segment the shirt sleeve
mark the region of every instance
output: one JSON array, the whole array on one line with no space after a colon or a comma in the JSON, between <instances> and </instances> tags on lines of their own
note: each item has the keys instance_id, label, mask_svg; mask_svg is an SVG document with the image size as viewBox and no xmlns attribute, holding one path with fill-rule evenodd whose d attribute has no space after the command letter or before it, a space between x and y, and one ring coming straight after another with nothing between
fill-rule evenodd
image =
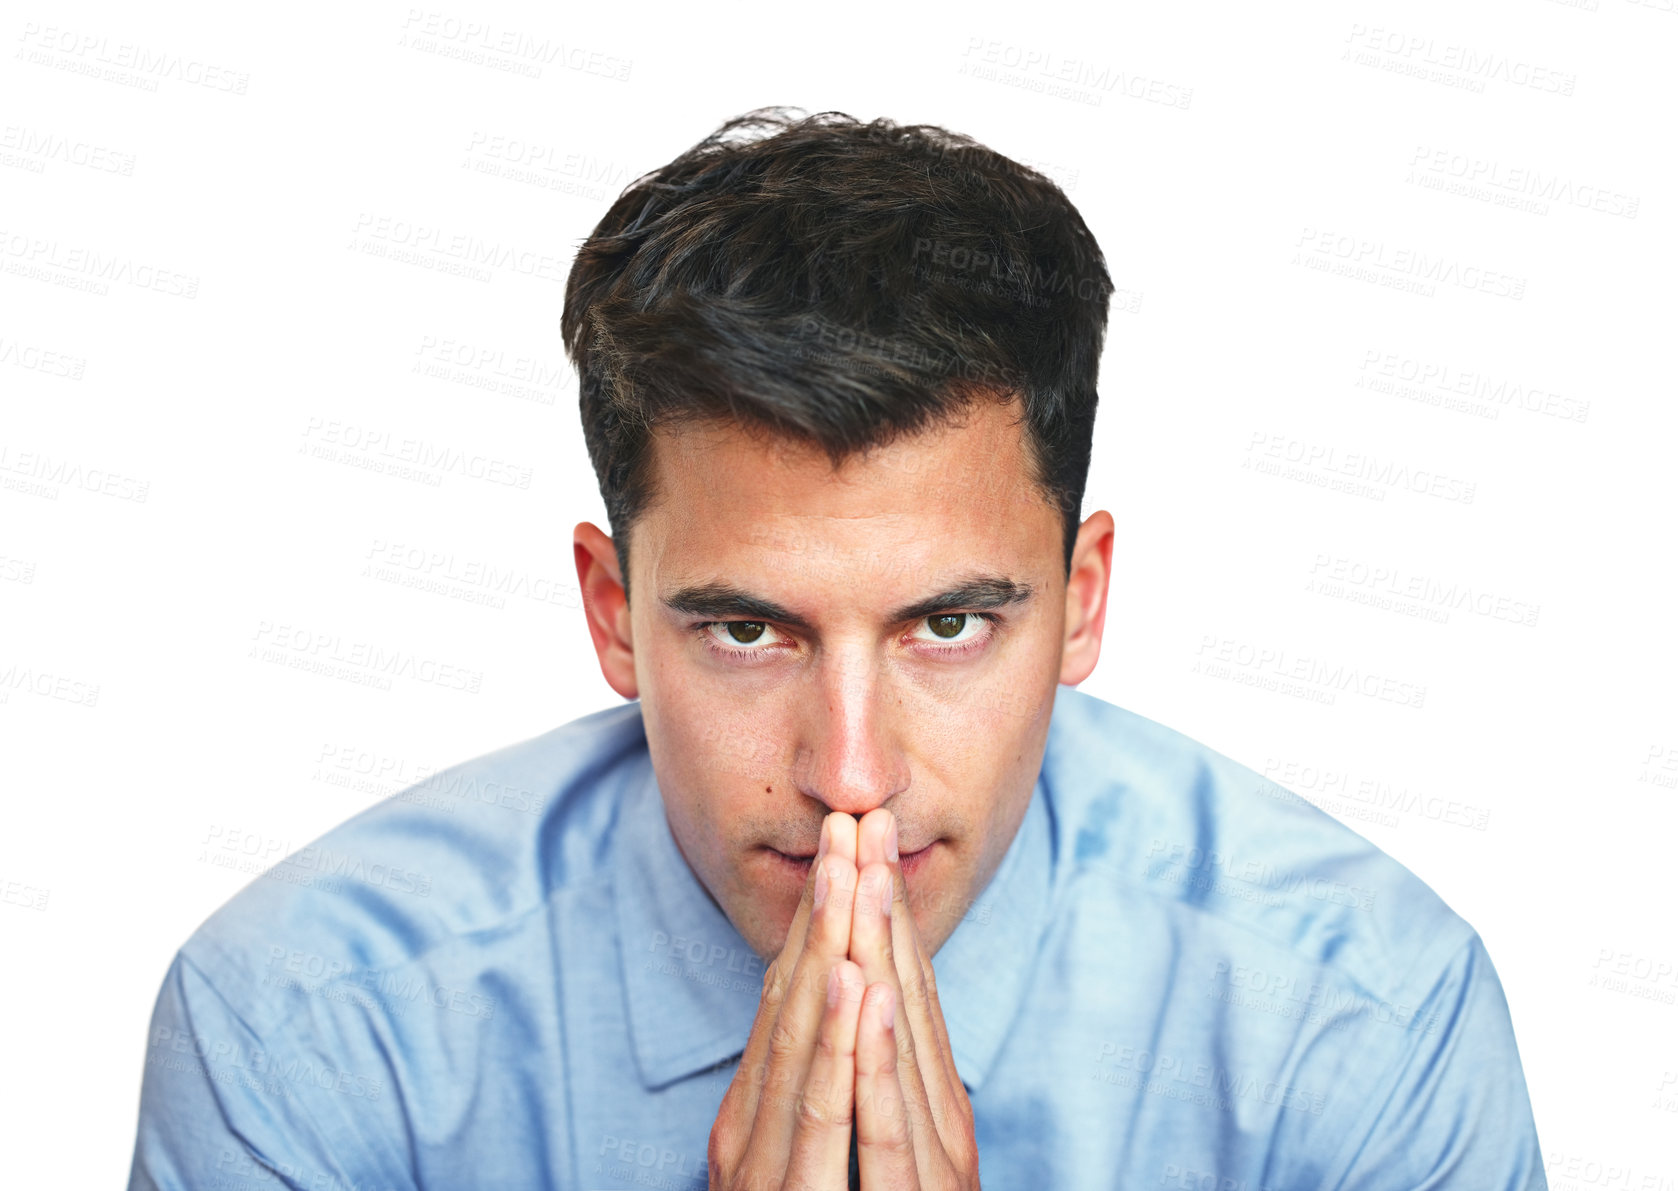
<instances>
[{"instance_id":1,"label":"shirt sleeve","mask_svg":"<svg viewBox=\"0 0 1678 1191\"><path fill-rule=\"evenodd\" d=\"M360 1173L343 1169L303 1099L321 1067L275 1051L235 1013L199 968L178 953L166 976L154 1009L147 1041L136 1142L129 1183L129 1191L186 1191L212 1187L229 1191L310 1191L366 1185Z\"/></svg>"},{"instance_id":2,"label":"shirt sleeve","mask_svg":"<svg viewBox=\"0 0 1678 1191\"><path fill-rule=\"evenodd\" d=\"M1476 933L1453 957L1408 1024L1396 1064L1373 1088L1373 1097L1362 1116L1369 1123L1356 1131L1340 1161L1345 1171L1326 1186L1351 1191L1548 1191L1541 1153L1506 998L1489 956Z\"/></svg>"}]
</instances>

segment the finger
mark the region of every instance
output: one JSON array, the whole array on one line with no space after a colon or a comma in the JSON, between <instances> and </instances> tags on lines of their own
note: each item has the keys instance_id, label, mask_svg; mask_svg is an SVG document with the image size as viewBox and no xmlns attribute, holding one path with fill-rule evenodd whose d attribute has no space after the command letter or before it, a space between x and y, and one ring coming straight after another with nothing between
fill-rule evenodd
<instances>
[{"instance_id":1,"label":"finger","mask_svg":"<svg viewBox=\"0 0 1678 1191\"><path fill-rule=\"evenodd\" d=\"M843 959L829 972L826 1005L818 1034L815 1055L799 1097L794 1136L784 1184L788 1187L841 1188L846 1183L853 1118L857 1029L865 987L858 966Z\"/></svg>"},{"instance_id":2,"label":"finger","mask_svg":"<svg viewBox=\"0 0 1678 1191\"><path fill-rule=\"evenodd\" d=\"M955 1065L946 1025L937 997L932 964L915 923L905 881L897 857L896 820L886 827L883 850L893 878L894 905L891 920L893 950L905 1014L909 1024L932 1118L946 1144L953 1139L945 1130L961 1117L959 1110L967 1097Z\"/></svg>"},{"instance_id":3,"label":"finger","mask_svg":"<svg viewBox=\"0 0 1678 1191\"><path fill-rule=\"evenodd\" d=\"M837 848L842 856L851 857L852 862L856 861L856 822L850 815L830 814L822 822L822 835L816 846L816 858L804 878L804 888L799 893L799 907L792 914L792 923L787 930L787 942L780 944L780 953L788 957L778 974L783 985L792 972L790 965L804 947L804 933L809 929L810 909L814 909L814 893L816 889L816 868L829 851Z\"/></svg>"},{"instance_id":4,"label":"finger","mask_svg":"<svg viewBox=\"0 0 1678 1191\"><path fill-rule=\"evenodd\" d=\"M956 1104L959 1118L971 1121L972 1115L968 1094L955 1062L945 1019L937 991L935 971L929 957L924 957L922 962L927 1003L927 1012L937 1032L939 1050L946 1067L946 1087L950 1097Z\"/></svg>"},{"instance_id":5,"label":"finger","mask_svg":"<svg viewBox=\"0 0 1678 1191\"><path fill-rule=\"evenodd\" d=\"M850 957L861 967L868 984L883 983L891 991L896 1019L893 1032L897 1051L897 1077L907 1097L916 1152L923 1169L932 1170L934 1149L941 1149L941 1137L931 1125L929 1103L918 1053L921 1040L915 1037L907 1018L895 959L891 927L894 905L890 870L882 863L869 863L861 873L852 922ZM930 1053L934 1042L929 1034L924 1043Z\"/></svg>"},{"instance_id":6,"label":"finger","mask_svg":"<svg viewBox=\"0 0 1678 1191\"><path fill-rule=\"evenodd\" d=\"M812 863L786 940L780 952L766 967L760 1001L739 1066L719 1108L716 1128L722 1128L742 1148L750 1133L767 1067L770 1035L778 1016L794 966L803 949L803 941L814 905L814 890L817 865ZM831 847L829 824L825 820L817 853L822 854ZM851 853L854 857L854 827L850 833Z\"/></svg>"},{"instance_id":7,"label":"finger","mask_svg":"<svg viewBox=\"0 0 1678 1191\"><path fill-rule=\"evenodd\" d=\"M899 1016L905 1019L919 1085L918 1098L922 1098L941 1139L952 1140L945 1132L956 1120L957 1095L953 1088L961 1087L941 1011L933 1011L929 987L932 980L930 958L920 940L900 863L896 817L882 807L865 815L858 828L858 855L863 867L877 860L891 871L894 903L890 923L891 947L899 997ZM916 1080L906 1075L904 1084L913 1098L917 1096Z\"/></svg>"},{"instance_id":8,"label":"finger","mask_svg":"<svg viewBox=\"0 0 1678 1191\"><path fill-rule=\"evenodd\" d=\"M857 855L856 820L848 814L833 811L823 821L815 862L811 867L801 894L800 902L780 954L793 958L801 951L813 901L814 882L820 860L829 850L844 856L854 863ZM781 973L783 979L790 974L790 969Z\"/></svg>"},{"instance_id":9,"label":"finger","mask_svg":"<svg viewBox=\"0 0 1678 1191\"><path fill-rule=\"evenodd\" d=\"M814 888L819 900L813 907L804 945L792 969L776 1021L768 1033L767 1064L748 1147L754 1168L760 1160L770 1169L783 1171L794 1139L801 1094L814 1061L822 1020L827 1007L828 976L848 954L856 875L850 860L830 850L818 867Z\"/></svg>"},{"instance_id":10,"label":"finger","mask_svg":"<svg viewBox=\"0 0 1678 1191\"><path fill-rule=\"evenodd\" d=\"M855 1065L856 1077L855 1105L859 1171L864 1188L919 1188L917 1151L911 1127L909 1108L899 1076L901 1051L894 1037L895 995L884 981L869 984L859 1019Z\"/></svg>"}]
</instances>

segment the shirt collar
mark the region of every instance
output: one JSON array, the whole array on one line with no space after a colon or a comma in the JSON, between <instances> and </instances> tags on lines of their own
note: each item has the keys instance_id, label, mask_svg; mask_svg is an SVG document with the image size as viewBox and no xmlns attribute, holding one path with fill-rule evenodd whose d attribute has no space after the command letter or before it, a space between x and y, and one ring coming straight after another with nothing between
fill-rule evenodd
<instances>
[{"instance_id":1,"label":"shirt collar","mask_svg":"<svg viewBox=\"0 0 1678 1191\"><path fill-rule=\"evenodd\" d=\"M689 867L672 837L648 752L644 745L635 762L644 772L629 781L619 818L613 880L628 1017L634 1052L643 1083L652 1090L742 1054L761 994L765 965L714 902Z\"/></svg>"},{"instance_id":2,"label":"shirt collar","mask_svg":"<svg viewBox=\"0 0 1678 1191\"><path fill-rule=\"evenodd\" d=\"M649 754L643 749L635 761L644 771L628 781L613 862L615 900L626 1002L634 1052L643 1084L651 1090L734 1059L742 1053L760 1000L764 965L705 890L681 854L670 831ZM957 1072L970 1092L980 1087L1020 1009L1047 921L1052 880L1051 813L1041 772L1024 818L994 877L932 960Z\"/></svg>"}]
</instances>

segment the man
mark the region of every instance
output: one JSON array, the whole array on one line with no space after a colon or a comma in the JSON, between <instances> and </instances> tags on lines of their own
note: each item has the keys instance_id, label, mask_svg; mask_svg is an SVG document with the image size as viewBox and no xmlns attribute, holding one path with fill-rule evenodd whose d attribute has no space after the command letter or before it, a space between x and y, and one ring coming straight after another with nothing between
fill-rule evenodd
<instances>
[{"instance_id":1,"label":"man","mask_svg":"<svg viewBox=\"0 0 1678 1191\"><path fill-rule=\"evenodd\" d=\"M585 435L615 536L581 523L573 543L588 625L606 681L630 702L460 766L347 822L245 890L187 941L165 979L149 1042L132 1187L994 1188L1543 1188L1545 1179L1506 1002L1479 936L1417 879L1356 834L1255 773L1165 727L1073 690L1097 664L1115 525L1105 511L1080 520L1110 279L1086 224L1049 180L945 130L768 110L740 118L624 192L580 252L568 285L563 334L579 371Z\"/></svg>"}]
</instances>

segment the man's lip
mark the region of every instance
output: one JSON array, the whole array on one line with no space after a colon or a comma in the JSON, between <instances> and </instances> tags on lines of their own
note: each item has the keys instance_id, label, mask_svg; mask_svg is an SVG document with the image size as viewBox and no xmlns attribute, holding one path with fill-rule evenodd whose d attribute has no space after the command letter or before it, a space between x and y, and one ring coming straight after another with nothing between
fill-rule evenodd
<instances>
[{"instance_id":1,"label":"man's lip","mask_svg":"<svg viewBox=\"0 0 1678 1191\"><path fill-rule=\"evenodd\" d=\"M771 847L770 850L785 859L797 863L808 863L813 861L815 857L815 852L804 854L787 853ZM934 841L920 848L910 851L900 851L899 862L914 856L918 856L934 845L938 841Z\"/></svg>"}]
</instances>

